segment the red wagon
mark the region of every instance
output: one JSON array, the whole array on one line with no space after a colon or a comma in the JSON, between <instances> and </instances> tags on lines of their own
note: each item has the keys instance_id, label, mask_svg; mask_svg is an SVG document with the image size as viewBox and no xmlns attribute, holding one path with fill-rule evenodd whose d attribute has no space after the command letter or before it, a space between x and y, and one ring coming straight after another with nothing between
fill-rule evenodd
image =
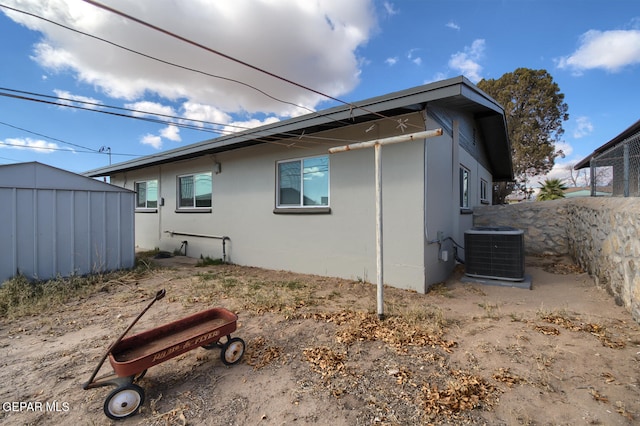
<instances>
[{"instance_id":1,"label":"red wagon","mask_svg":"<svg viewBox=\"0 0 640 426\"><path fill-rule=\"evenodd\" d=\"M164 297L165 293L162 289L145 309L110 347L94 371L90 379L83 386L84 390L105 386L117 386L105 399L104 411L108 418L118 420L134 415L144 401L144 389L134 382L143 377L149 367L153 366L198 347L209 349L219 348L221 352L221 360L226 365L233 365L239 362L245 351L245 342L237 337L232 338L230 334L236 330L237 315L224 308L212 308L126 338L123 338L133 326L151 306L156 301ZM107 357L114 371L107 375L95 378ZM225 338L224 344L220 341Z\"/></svg>"}]
</instances>

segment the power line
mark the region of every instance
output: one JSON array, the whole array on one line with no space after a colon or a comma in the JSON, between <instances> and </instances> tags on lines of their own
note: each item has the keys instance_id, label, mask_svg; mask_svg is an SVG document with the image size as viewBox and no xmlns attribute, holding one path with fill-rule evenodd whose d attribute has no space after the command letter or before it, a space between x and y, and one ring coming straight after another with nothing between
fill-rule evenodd
<instances>
[{"instance_id":1,"label":"power line","mask_svg":"<svg viewBox=\"0 0 640 426\"><path fill-rule=\"evenodd\" d=\"M99 109L93 107L108 108L141 114L154 115L177 120L182 122L191 121L202 124L237 128L241 130L254 130L254 128L229 124L218 123L173 116L165 114L107 105L102 103L77 100L69 98L59 97L15 89L0 87L1 90L30 95L47 99L52 99L65 101L70 103L43 100L31 97L0 92L0 96L54 105L66 108L73 108L93 112L101 113L140 120L164 125L173 126L200 131L219 134L225 136L231 135L237 133L230 130L214 129L209 129L198 126L181 123L172 121L168 121L112 112ZM310 135L282 132L281 135L299 139L304 138L307 143L322 143L329 145L339 142L343 142L347 143L358 142L357 140L325 137ZM255 141L278 144L272 139L266 140L267 137L272 137L272 133L255 136ZM91 106L91 107L82 107L74 104L83 104ZM282 143L283 146L293 146L289 143ZM283 141L288 140L288 138L278 138ZM257 129L257 133L262 132Z\"/></svg>"},{"instance_id":2,"label":"power line","mask_svg":"<svg viewBox=\"0 0 640 426\"><path fill-rule=\"evenodd\" d=\"M119 10L103 4L94 0L81 0L98 8L105 10L169 36L176 39L224 58L284 82L342 104L348 106L351 110L358 109L381 118L399 122L396 120L379 113L340 99L281 76L259 67L246 62L182 36L125 13ZM410 122L409 125L420 128ZM402 123L399 123L403 129Z\"/></svg>"},{"instance_id":3,"label":"power line","mask_svg":"<svg viewBox=\"0 0 640 426\"><path fill-rule=\"evenodd\" d=\"M129 108L109 105L99 102L82 101L77 99L41 94L33 92L15 89L0 87L1 90L45 98L66 101L71 103L88 105L98 107L118 110L167 118L179 121L186 121L217 126L223 126L236 128L242 130L248 130L249 128L237 125L211 122L207 121L174 116L155 112L152 112ZM74 108L76 106L62 103L55 103L58 105ZM212 129L211 131L216 133L225 134L222 130L218 131L219 130ZM169 125L176 124L171 122L162 122ZM136 118L138 117L128 115L126 117ZM92 108L85 108L91 110L96 110ZM197 129L197 127L192 127ZM229 133L233 132L227 131Z\"/></svg>"},{"instance_id":4,"label":"power line","mask_svg":"<svg viewBox=\"0 0 640 426\"><path fill-rule=\"evenodd\" d=\"M103 38L68 26L33 13L18 9L2 4L0 4L1 7L39 19L68 30L92 38L137 55L168 65L207 76L223 80L242 85L258 92L269 98L278 102L306 110L312 113L315 112L313 109L284 100L278 98L250 84L231 78L213 74L158 58L127 47Z\"/></svg>"},{"instance_id":5,"label":"power line","mask_svg":"<svg viewBox=\"0 0 640 426\"><path fill-rule=\"evenodd\" d=\"M231 82L245 86L258 92L269 98L281 103L291 105L295 107L303 109L315 114L319 115L315 110L292 102L280 99L250 84L234 79L209 73L204 71L178 64L149 55L127 47L95 35L85 32L79 30L30 12L25 11L1 4L0 6L11 10L15 12L24 14L47 22L68 30L103 42L113 46L146 58L158 62L175 67L207 76ZM333 121L345 124L341 120L331 119ZM241 126L232 126L236 128Z\"/></svg>"},{"instance_id":6,"label":"power line","mask_svg":"<svg viewBox=\"0 0 640 426\"><path fill-rule=\"evenodd\" d=\"M52 137L26 129L13 125L4 122L0 122L0 125L2 125L32 134L51 140L79 148L81 148L89 151L98 152L97 150L80 145L72 143L59 139Z\"/></svg>"},{"instance_id":7,"label":"power line","mask_svg":"<svg viewBox=\"0 0 640 426\"><path fill-rule=\"evenodd\" d=\"M305 109L313 113L320 115L312 109L277 98L252 85L233 79L212 74L157 58L105 39L73 28L35 14L5 5L0 3L1 7L36 18L66 29L98 40L138 55L169 65L208 76L233 82L253 89L274 100L300 108ZM101 103L96 103L60 97L56 97L7 88L0 88L5 90L48 98L58 99L78 104L83 104L119 110L168 118L181 121L188 121L217 126L231 127L248 131L250 128L236 125L210 122L205 121L172 116L164 114L106 105ZM92 108L84 108L73 105L62 104L54 102L54 105L95 111L113 115L139 119L165 125L172 125L189 129L227 135L235 132L227 130L206 129L177 123L113 113L106 111L99 111ZM339 102L368 112L380 117L398 122L400 128L404 131L405 124L379 113L374 113L363 108L345 102L338 99L290 81L253 66L248 65L282 80ZM334 138L325 138L306 135L307 139L327 140L333 142L355 142L352 140L341 140ZM22 97L17 98L39 102L52 103L39 100ZM132 17L134 21L153 27L149 24ZM299 137L301 135L281 133L286 136ZM342 121L327 117L330 120L342 123ZM102 7L98 2L95 6ZM288 147L293 144L284 144ZM170 33L169 35L180 38ZM196 44L198 47L206 48ZM185 41L194 43L185 39ZM221 54L225 57L228 55ZM213 53L220 54L214 51ZM419 127L411 124L409 125Z\"/></svg>"}]
</instances>

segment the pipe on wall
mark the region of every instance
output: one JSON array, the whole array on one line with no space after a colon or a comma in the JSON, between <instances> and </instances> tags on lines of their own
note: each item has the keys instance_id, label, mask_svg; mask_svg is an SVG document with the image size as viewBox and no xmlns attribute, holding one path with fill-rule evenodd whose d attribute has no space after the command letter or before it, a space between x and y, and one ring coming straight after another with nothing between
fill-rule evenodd
<instances>
[{"instance_id":1,"label":"pipe on wall","mask_svg":"<svg viewBox=\"0 0 640 426\"><path fill-rule=\"evenodd\" d=\"M222 236L202 234L193 233L189 233L174 231L164 231L169 234L173 237L174 235L185 236L189 236L201 238L217 239L222 240L222 249L223 259L222 257L223 262L227 262L226 255L226 241L230 241L230 238L227 236Z\"/></svg>"}]
</instances>

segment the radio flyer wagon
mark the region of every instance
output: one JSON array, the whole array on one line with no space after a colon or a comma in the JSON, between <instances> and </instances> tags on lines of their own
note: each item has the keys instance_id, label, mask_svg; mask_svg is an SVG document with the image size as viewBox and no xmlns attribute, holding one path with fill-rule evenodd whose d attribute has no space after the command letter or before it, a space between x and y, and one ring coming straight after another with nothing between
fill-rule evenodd
<instances>
[{"instance_id":1,"label":"radio flyer wagon","mask_svg":"<svg viewBox=\"0 0 640 426\"><path fill-rule=\"evenodd\" d=\"M163 298L166 293L161 289L146 308L138 316L118 339L112 344L95 369L90 379L82 386L86 390L106 386L117 387L105 398L104 411L107 417L116 420L135 415L144 401L144 389L135 383L144 376L148 368L161 363L195 348L202 347L206 349L220 349L222 362L229 366L238 363L244 354L245 342L237 337L231 337L231 333L236 330L237 315L223 307L212 308L126 338L124 337L154 302ZM113 369L112 373L95 378L107 357ZM220 341L225 338L224 344Z\"/></svg>"}]
</instances>

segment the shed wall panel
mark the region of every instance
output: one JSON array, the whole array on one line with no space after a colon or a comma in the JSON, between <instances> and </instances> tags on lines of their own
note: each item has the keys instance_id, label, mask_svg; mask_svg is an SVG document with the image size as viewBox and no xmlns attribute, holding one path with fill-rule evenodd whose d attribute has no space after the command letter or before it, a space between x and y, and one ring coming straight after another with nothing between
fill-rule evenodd
<instances>
[{"instance_id":1,"label":"shed wall panel","mask_svg":"<svg viewBox=\"0 0 640 426\"><path fill-rule=\"evenodd\" d=\"M35 263L36 271L36 278L41 277L44 279L56 276L55 259L55 243L56 229L55 204L55 190L35 190L35 204L33 209L35 213L35 238L33 242L34 248L36 252L36 259Z\"/></svg>"},{"instance_id":2,"label":"shed wall panel","mask_svg":"<svg viewBox=\"0 0 640 426\"><path fill-rule=\"evenodd\" d=\"M15 219L16 217L15 190L11 188L0 188L0 199L5 201L0 204L0 223L3 223L0 227L0 248L1 252L0 259L0 280L4 280L5 278L15 274L17 266L15 261L16 257L15 248L16 241L15 234Z\"/></svg>"},{"instance_id":3,"label":"shed wall panel","mask_svg":"<svg viewBox=\"0 0 640 426\"><path fill-rule=\"evenodd\" d=\"M73 191L57 191L57 195L55 203L56 225L56 238L54 251L56 259L56 273L64 276L68 276L75 273L73 261L74 234L73 231Z\"/></svg>"},{"instance_id":4,"label":"shed wall panel","mask_svg":"<svg viewBox=\"0 0 640 426\"><path fill-rule=\"evenodd\" d=\"M35 276L37 272L35 267L37 259L36 252L34 245L35 239L36 221L36 217L34 209L34 203L35 191L28 189L18 189L16 196L16 210L17 214L16 227L16 240L17 272L26 276L31 277Z\"/></svg>"}]
</instances>

